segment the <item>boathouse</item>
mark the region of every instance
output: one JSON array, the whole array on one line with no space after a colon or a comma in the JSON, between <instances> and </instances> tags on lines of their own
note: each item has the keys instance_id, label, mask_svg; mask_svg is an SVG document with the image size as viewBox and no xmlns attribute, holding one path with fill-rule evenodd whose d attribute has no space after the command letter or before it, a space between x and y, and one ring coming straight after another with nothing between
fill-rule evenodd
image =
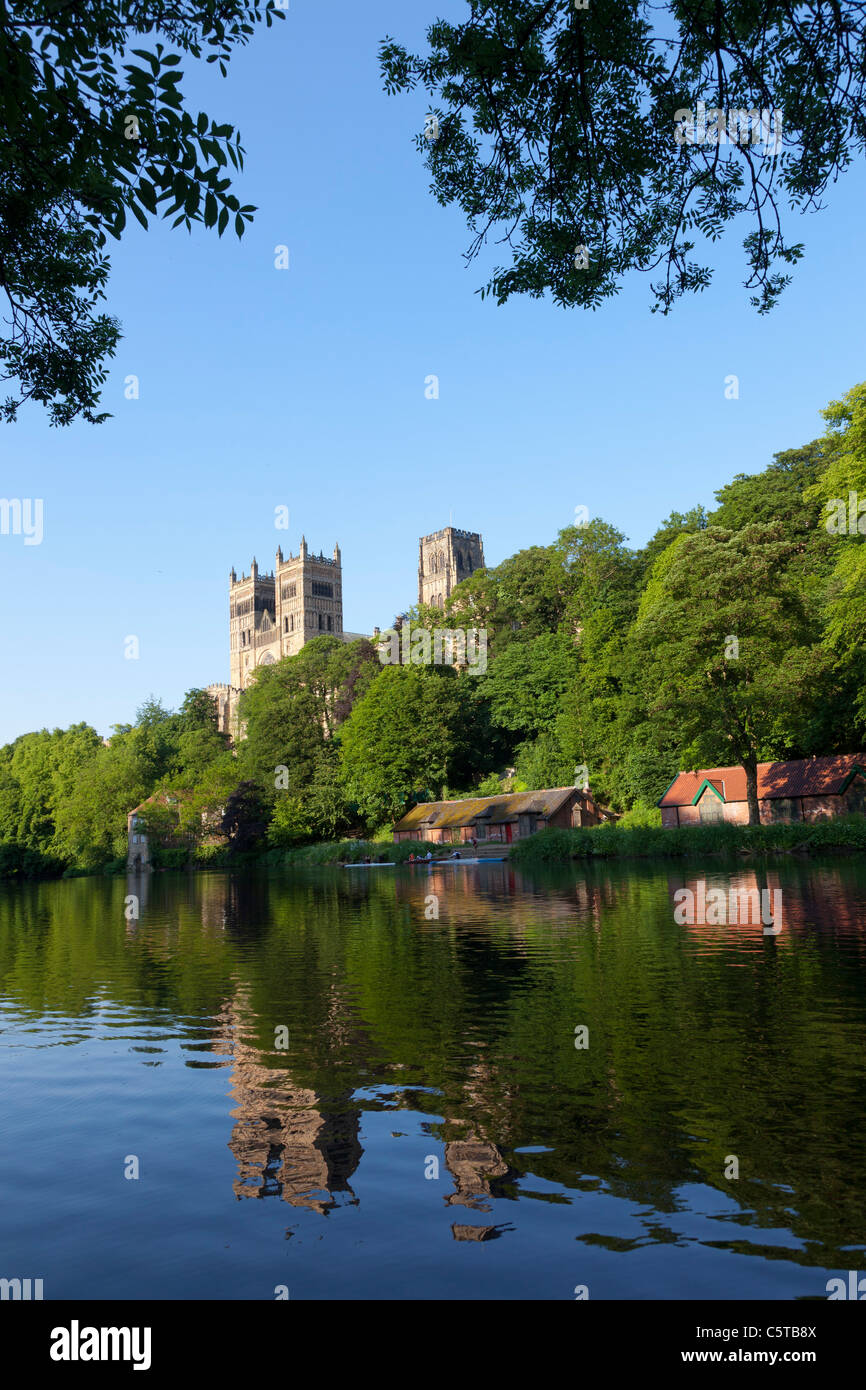
<instances>
[{"instance_id":1,"label":"boathouse","mask_svg":"<svg viewBox=\"0 0 866 1390\"><path fill-rule=\"evenodd\" d=\"M480 844L508 845L550 826L566 828L594 825L611 815L596 806L589 791L571 787L433 802L420 803L400 819L393 828L393 841L425 840L434 843L466 843L475 838Z\"/></svg>"},{"instance_id":2,"label":"boathouse","mask_svg":"<svg viewBox=\"0 0 866 1390\"><path fill-rule=\"evenodd\" d=\"M760 819L762 823L822 820L837 815L866 811L866 754L815 756L804 760L758 764L757 772ZM741 765L679 773L657 804L661 810L663 827L724 822L749 824L745 769Z\"/></svg>"}]
</instances>

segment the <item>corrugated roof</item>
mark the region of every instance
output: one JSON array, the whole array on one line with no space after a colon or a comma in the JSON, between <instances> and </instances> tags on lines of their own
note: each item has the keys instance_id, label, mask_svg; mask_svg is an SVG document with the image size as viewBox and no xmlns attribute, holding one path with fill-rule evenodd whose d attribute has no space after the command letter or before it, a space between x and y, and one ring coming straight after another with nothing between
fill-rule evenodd
<instances>
[{"instance_id":1,"label":"corrugated roof","mask_svg":"<svg viewBox=\"0 0 866 1390\"><path fill-rule=\"evenodd\" d=\"M787 762L762 763L758 765L758 799L791 798L840 794L851 775L859 768L866 774L866 754L824 756ZM680 773L657 804L661 807L691 805L703 781L709 781L721 792L727 803L747 800L745 770L739 765Z\"/></svg>"},{"instance_id":2,"label":"corrugated roof","mask_svg":"<svg viewBox=\"0 0 866 1390\"><path fill-rule=\"evenodd\" d=\"M393 827L394 831L419 828L423 825L435 824L438 828L468 826L477 818L482 817L494 824L513 819L523 812L530 811L548 817L556 812L570 796L580 790L572 787L520 793L502 794L494 797L472 798L430 803L421 803L406 814ZM435 820L431 821L431 815L435 815Z\"/></svg>"}]
</instances>

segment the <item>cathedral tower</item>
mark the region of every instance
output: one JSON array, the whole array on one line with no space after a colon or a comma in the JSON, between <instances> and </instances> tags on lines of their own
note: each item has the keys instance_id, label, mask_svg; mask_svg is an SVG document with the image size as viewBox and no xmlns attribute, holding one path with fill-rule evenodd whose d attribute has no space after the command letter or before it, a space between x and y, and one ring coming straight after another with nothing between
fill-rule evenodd
<instances>
[{"instance_id":1,"label":"cathedral tower","mask_svg":"<svg viewBox=\"0 0 866 1390\"><path fill-rule=\"evenodd\" d=\"M331 558L310 553L303 536L298 555L283 556L281 547L277 548L273 573L260 574L254 558L249 575L238 577L233 569L230 575L230 651L231 687L244 689L257 666L270 664L300 651L305 643L322 634L343 635L341 554L336 544Z\"/></svg>"},{"instance_id":2,"label":"cathedral tower","mask_svg":"<svg viewBox=\"0 0 866 1390\"><path fill-rule=\"evenodd\" d=\"M418 602L443 608L456 585L476 570L485 566L481 534L456 529L450 526L419 539Z\"/></svg>"}]
</instances>

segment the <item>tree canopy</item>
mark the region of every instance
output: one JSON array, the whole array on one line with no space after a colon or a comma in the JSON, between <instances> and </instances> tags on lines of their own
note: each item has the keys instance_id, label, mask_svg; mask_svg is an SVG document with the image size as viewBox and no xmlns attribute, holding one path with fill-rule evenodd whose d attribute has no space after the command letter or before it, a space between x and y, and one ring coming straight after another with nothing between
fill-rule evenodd
<instances>
[{"instance_id":1,"label":"tree canopy","mask_svg":"<svg viewBox=\"0 0 866 1390\"><path fill-rule=\"evenodd\" d=\"M681 296L703 290L712 278L708 250L734 220L744 222L745 282L753 305L763 314L774 306L804 248L784 231L783 214L820 208L827 189L863 149L866 135L863 52L866 12L857 0L814 0L807 8L759 0L727 6L707 0L582 0L468 0L465 19L430 23L425 53L414 53L390 35L381 44L380 61L385 88L393 93L422 88L430 98L426 123L416 136L438 203L462 209L472 236L466 258L475 259L490 236L505 252L481 290L503 304L513 295L550 295L558 305L594 308L618 291L630 271L650 273L653 309L667 313Z\"/></svg>"},{"instance_id":2,"label":"tree canopy","mask_svg":"<svg viewBox=\"0 0 866 1390\"><path fill-rule=\"evenodd\" d=\"M243 168L243 149L234 126L185 109L181 55L217 64L223 76L234 49L248 42L257 24L285 16L272 0L177 0L168 6L152 1L88 0L87 5L61 0L6 0L0 11L0 287L7 303L9 329L0 340L0 378L18 386L0 407L4 419L12 422L24 400L45 405L51 424L64 425L78 418L97 424L109 417L99 410L100 393L120 335L119 321L102 310L110 267L107 243L122 236L129 213L144 227L158 214L188 228L196 221L223 234L231 221L239 237L255 209L238 201L226 170Z\"/></svg>"},{"instance_id":3,"label":"tree canopy","mask_svg":"<svg viewBox=\"0 0 866 1390\"><path fill-rule=\"evenodd\" d=\"M657 561L644 594L631 638L638 656L647 710L677 738L687 761L694 767L739 764L746 769L750 824L759 822L757 776L758 760L795 755L804 742L801 721L807 714L824 665L818 626L811 622L802 594L786 569L793 547L778 523L772 526L752 525L736 533L713 527L675 541Z\"/></svg>"}]
</instances>

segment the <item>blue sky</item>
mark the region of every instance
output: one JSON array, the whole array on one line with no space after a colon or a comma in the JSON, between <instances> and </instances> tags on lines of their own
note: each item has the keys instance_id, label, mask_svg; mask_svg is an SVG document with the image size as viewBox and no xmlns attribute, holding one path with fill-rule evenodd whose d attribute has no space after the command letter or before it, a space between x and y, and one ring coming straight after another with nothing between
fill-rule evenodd
<instances>
[{"instance_id":1,"label":"blue sky","mask_svg":"<svg viewBox=\"0 0 866 1390\"><path fill-rule=\"evenodd\" d=\"M240 127L248 160L234 191L260 209L243 242L206 232L132 227L113 255L108 309L121 319L124 333L103 401L115 417L104 425L52 430L35 406L0 431L0 496L44 498L44 541L37 547L0 535L0 638L3 654L0 742L34 728L88 721L105 734L151 694L176 707L189 687L228 679L228 571L248 569L252 555L269 570L277 544L296 552L301 532L316 551L342 545L345 628L368 632L417 599L417 537L448 523L481 532L490 565L527 545L550 542L583 504L641 545L669 512L703 502L736 473L759 471L778 450L803 444L821 432L821 407L863 378L862 211L866 181L860 165L830 192L826 213L801 220L807 254L776 311L763 319L749 307L737 231L720 245L712 289L663 317L649 313L649 284L638 276L596 313L560 310L547 301L481 302L484 266L463 263L468 235L460 213L437 206L412 140L427 111L423 93L390 98L381 90L376 47L386 34L417 44L429 19L464 8L378 0L366 5L292 0L288 17L235 56L224 81L212 70L187 72L188 102ZM289 247L290 270L274 269L274 247ZM124 638L139 637L140 659L124 660ZM739 376L740 399L725 400L725 376ZM290 531L273 528L278 506L290 507ZM123 398L129 374L139 377L140 399ZM440 377L439 400L424 397L429 374Z\"/></svg>"}]
</instances>

